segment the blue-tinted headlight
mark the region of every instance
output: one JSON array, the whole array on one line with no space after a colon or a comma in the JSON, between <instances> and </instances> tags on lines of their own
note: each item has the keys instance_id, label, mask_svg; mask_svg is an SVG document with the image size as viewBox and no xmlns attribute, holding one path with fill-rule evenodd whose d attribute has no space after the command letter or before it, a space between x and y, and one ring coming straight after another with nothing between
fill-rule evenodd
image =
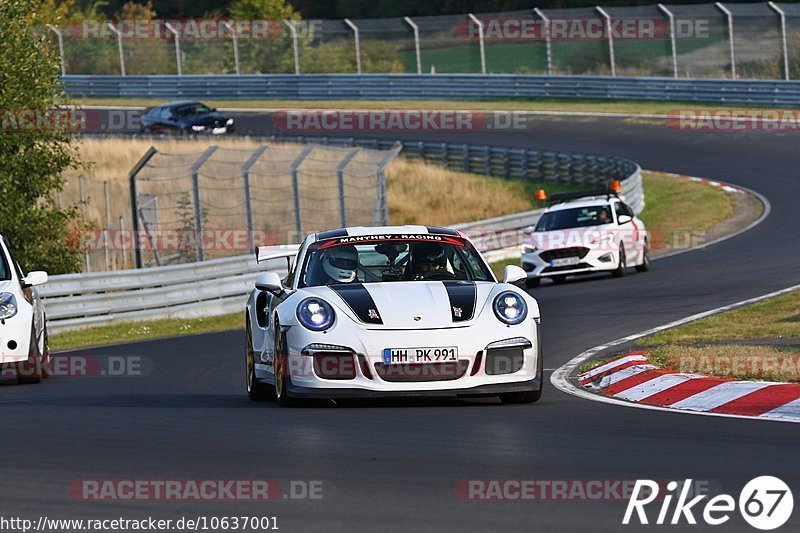
<instances>
[{"instance_id":1,"label":"blue-tinted headlight","mask_svg":"<svg viewBox=\"0 0 800 533\"><path fill-rule=\"evenodd\" d=\"M493 308L498 319L507 324L514 325L521 323L527 317L527 304L521 296L512 291L504 291L497 296L493 303Z\"/></svg>"},{"instance_id":2,"label":"blue-tinted headlight","mask_svg":"<svg viewBox=\"0 0 800 533\"><path fill-rule=\"evenodd\" d=\"M313 331L322 331L330 328L333 324L335 317L334 311L330 304L319 298L312 297L302 300L297 308L297 317L302 326Z\"/></svg>"},{"instance_id":3,"label":"blue-tinted headlight","mask_svg":"<svg viewBox=\"0 0 800 533\"><path fill-rule=\"evenodd\" d=\"M3 292L5 293L0 293L0 319L4 320L11 318L16 315L18 309L16 300L13 294Z\"/></svg>"}]
</instances>

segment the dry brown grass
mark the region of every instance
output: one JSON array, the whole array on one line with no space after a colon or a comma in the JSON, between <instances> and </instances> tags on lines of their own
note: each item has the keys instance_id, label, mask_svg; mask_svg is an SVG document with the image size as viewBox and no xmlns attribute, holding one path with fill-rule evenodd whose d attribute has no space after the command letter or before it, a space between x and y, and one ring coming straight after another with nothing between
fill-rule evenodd
<instances>
[{"instance_id":1,"label":"dry brown grass","mask_svg":"<svg viewBox=\"0 0 800 533\"><path fill-rule=\"evenodd\" d=\"M387 167L387 180L390 221L394 224L419 223L445 225L534 209L535 203L524 183L452 171L437 165L398 157ZM127 174L151 145L166 153L201 152L213 143L223 148L252 149L261 143L247 138L235 139L193 140L85 139L80 146L81 156L90 165L85 170L68 174L68 182L62 195L62 202L75 203L80 199L78 175L84 175L84 190L87 203L84 207L86 219L95 221L99 227L104 226L105 216L103 182L108 180L110 191L110 210L112 226L116 226L119 217L124 216L126 225L130 228L130 199Z\"/></svg>"}]
</instances>

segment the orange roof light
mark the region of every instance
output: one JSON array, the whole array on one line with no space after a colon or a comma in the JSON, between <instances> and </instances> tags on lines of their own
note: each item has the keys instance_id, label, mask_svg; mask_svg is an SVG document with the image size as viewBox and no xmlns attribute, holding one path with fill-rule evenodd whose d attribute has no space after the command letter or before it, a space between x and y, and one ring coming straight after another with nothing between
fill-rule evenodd
<instances>
[{"instance_id":1,"label":"orange roof light","mask_svg":"<svg viewBox=\"0 0 800 533\"><path fill-rule=\"evenodd\" d=\"M620 192L621 190L621 182L618 180L612 180L610 184L609 189L614 192Z\"/></svg>"},{"instance_id":2,"label":"orange roof light","mask_svg":"<svg viewBox=\"0 0 800 533\"><path fill-rule=\"evenodd\" d=\"M540 201L548 200L547 199L547 195L544 189L538 189L536 192L536 199Z\"/></svg>"}]
</instances>

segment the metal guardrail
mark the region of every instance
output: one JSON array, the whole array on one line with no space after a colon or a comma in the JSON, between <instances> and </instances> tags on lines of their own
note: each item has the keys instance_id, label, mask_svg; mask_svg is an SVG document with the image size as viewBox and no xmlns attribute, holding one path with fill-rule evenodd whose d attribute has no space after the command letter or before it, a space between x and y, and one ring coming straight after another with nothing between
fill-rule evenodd
<instances>
[{"instance_id":1,"label":"metal guardrail","mask_svg":"<svg viewBox=\"0 0 800 533\"><path fill-rule=\"evenodd\" d=\"M182 98L204 98L230 100L257 99L320 100L330 99L343 100L376 99L388 100L407 99L528 99L536 98L561 99L663 101L790 107L800 105L800 81L684 78L515 75L449 74L424 75L406 74L300 74L276 75L228 75L176 76L172 75L130 76L67 75L61 77L67 94L80 97L177 99Z\"/></svg>"},{"instance_id":2,"label":"metal guardrail","mask_svg":"<svg viewBox=\"0 0 800 533\"><path fill-rule=\"evenodd\" d=\"M268 269L264 264L257 264L252 255L246 255L178 265L109 272L54 276L38 291L45 300L50 331L54 332L127 320L178 317L184 318L214 315L240 311L258 273ZM405 155L439 163L455 169L507 178L534 179L592 185L615 179L622 180L622 193L637 214L645 207L640 166L623 158L481 145L451 143L411 142L403 146ZM476 238L476 244L491 262L515 255L526 228L535 224L541 213L541 209L452 226ZM306 137L275 137L275 139L334 145L354 145L373 148L394 147L395 140ZM294 256L299 245L274 246L276 261ZM278 262L278 272L286 265Z\"/></svg>"}]
</instances>

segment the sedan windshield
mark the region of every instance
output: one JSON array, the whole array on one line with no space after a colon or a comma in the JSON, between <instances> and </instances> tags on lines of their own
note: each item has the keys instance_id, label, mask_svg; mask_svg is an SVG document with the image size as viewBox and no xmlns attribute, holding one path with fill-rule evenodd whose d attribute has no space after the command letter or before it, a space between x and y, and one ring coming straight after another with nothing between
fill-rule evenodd
<instances>
[{"instance_id":1,"label":"sedan windshield","mask_svg":"<svg viewBox=\"0 0 800 533\"><path fill-rule=\"evenodd\" d=\"M336 238L314 243L309 248L299 286L304 287L356 282L364 283L385 282L461 280L474 281L494 281L493 276L479 254L469 242L459 237L428 235L370 235L364 236Z\"/></svg>"},{"instance_id":2,"label":"sedan windshield","mask_svg":"<svg viewBox=\"0 0 800 533\"><path fill-rule=\"evenodd\" d=\"M559 210L550 212L543 214L535 226L535 232L540 232L580 227L591 226L597 226L612 223L611 209L607 203L602 205Z\"/></svg>"}]
</instances>

